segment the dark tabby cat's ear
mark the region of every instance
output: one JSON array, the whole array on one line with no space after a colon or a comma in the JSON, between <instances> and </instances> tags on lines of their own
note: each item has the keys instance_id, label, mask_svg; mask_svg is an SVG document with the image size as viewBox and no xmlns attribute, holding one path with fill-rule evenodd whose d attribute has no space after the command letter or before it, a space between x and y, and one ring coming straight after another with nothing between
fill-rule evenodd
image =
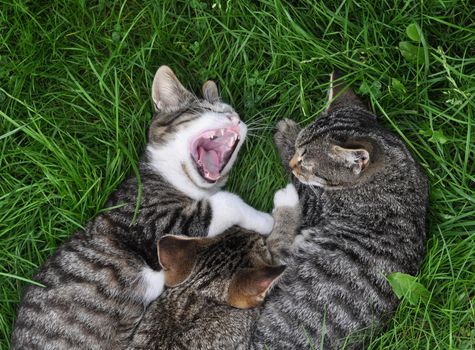
<instances>
[{"instance_id":1,"label":"dark tabby cat's ear","mask_svg":"<svg viewBox=\"0 0 475 350\"><path fill-rule=\"evenodd\" d=\"M190 101L194 97L192 93L187 90L179 81L172 70L167 66L161 66L157 71L154 78L152 88L152 97L156 110L164 110L171 111L179 109L182 106Z\"/></svg>"},{"instance_id":2,"label":"dark tabby cat's ear","mask_svg":"<svg viewBox=\"0 0 475 350\"><path fill-rule=\"evenodd\" d=\"M219 101L219 96L218 89L216 83L210 80L208 80L203 84L202 91L203 97L209 102L213 104Z\"/></svg>"},{"instance_id":3,"label":"dark tabby cat's ear","mask_svg":"<svg viewBox=\"0 0 475 350\"><path fill-rule=\"evenodd\" d=\"M349 148L345 148L335 145L332 148L333 156L345 162L353 171L357 175L363 171L369 163L370 159L369 153L366 149L362 148L354 149Z\"/></svg>"},{"instance_id":4,"label":"dark tabby cat's ear","mask_svg":"<svg viewBox=\"0 0 475 350\"><path fill-rule=\"evenodd\" d=\"M239 271L233 279L229 288L228 295L228 302L231 306L242 309L246 309L254 307L262 303L269 289L282 274L287 266L281 265L279 266L266 266L251 268L245 268Z\"/></svg>"},{"instance_id":5,"label":"dark tabby cat's ear","mask_svg":"<svg viewBox=\"0 0 475 350\"><path fill-rule=\"evenodd\" d=\"M329 105L326 111L330 112L336 109L344 107L355 106L366 108L364 104L354 92L354 91L343 83L341 79L342 75L339 71L333 71L330 76L330 88L328 96L329 98Z\"/></svg>"},{"instance_id":6,"label":"dark tabby cat's ear","mask_svg":"<svg viewBox=\"0 0 475 350\"><path fill-rule=\"evenodd\" d=\"M168 235L161 238L157 244L157 247L159 262L165 273L165 286L172 287L178 285L187 279L193 268L198 249L199 242L200 238L191 238L180 236Z\"/></svg>"}]
</instances>

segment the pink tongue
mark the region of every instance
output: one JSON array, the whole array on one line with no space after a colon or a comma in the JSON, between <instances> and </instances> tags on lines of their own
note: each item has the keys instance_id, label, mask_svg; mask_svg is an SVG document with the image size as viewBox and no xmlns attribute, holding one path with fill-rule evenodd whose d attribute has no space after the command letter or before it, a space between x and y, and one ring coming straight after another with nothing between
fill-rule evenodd
<instances>
[{"instance_id":1,"label":"pink tongue","mask_svg":"<svg viewBox=\"0 0 475 350\"><path fill-rule=\"evenodd\" d=\"M219 157L216 151L211 149L212 150L206 150L200 146L199 151L199 157L201 160L203 165L203 169L206 177L211 180L217 180L220 176L220 166Z\"/></svg>"}]
</instances>

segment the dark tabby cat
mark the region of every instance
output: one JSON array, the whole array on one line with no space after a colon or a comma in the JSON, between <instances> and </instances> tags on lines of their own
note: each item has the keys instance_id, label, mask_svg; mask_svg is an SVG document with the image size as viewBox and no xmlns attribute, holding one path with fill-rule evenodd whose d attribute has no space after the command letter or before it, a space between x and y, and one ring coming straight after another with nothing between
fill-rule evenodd
<instances>
[{"instance_id":1,"label":"dark tabby cat","mask_svg":"<svg viewBox=\"0 0 475 350\"><path fill-rule=\"evenodd\" d=\"M426 177L401 140L378 124L375 116L371 114L351 90L337 86L331 89L329 109L313 123L301 131L292 120L284 120L279 123L275 141L285 167L293 173L303 212L302 232L296 239L292 254L285 260L287 271L267 299L252 335L251 349L316 349L357 348L393 314L398 302L386 279L390 273L398 271L411 274L417 273L424 251L425 228L428 188Z\"/></svg>"},{"instance_id":2,"label":"dark tabby cat","mask_svg":"<svg viewBox=\"0 0 475 350\"><path fill-rule=\"evenodd\" d=\"M134 176L125 180L110 198L106 206L113 208L99 215L81 231L76 233L49 258L34 278L46 287L29 286L22 299L12 338L12 349L117 349L131 333L143 314L144 308L162 292L164 284L164 272L159 270L156 248L157 239L166 234L188 234L192 236L216 235L235 225L264 234L271 232L273 220L269 214L259 212L245 204L238 196L220 190L245 138L247 129L233 109L219 100L216 84L210 81L203 85L204 100L199 99L185 89L168 67L162 66L155 75L152 92L156 110L149 132L149 142L139 165L142 193L139 198L137 180ZM140 206L136 220L132 222L138 197Z\"/></svg>"},{"instance_id":3,"label":"dark tabby cat","mask_svg":"<svg viewBox=\"0 0 475 350\"><path fill-rule=\"evenodd\" d=\"M275 226L266 243L260 234L241 229L235 226L222 235L212 238L186 238L175 236L166 236L159 241L158 247L160 264L164 268L168 289L155 301L151 304L136 331L129 347L131 349L158 349L162 350L181 349L211 350L222 349L246 349L251 328L259 312L256 306L261 304L267 292L284 270L283 265L273 265L272 257L276 258L291 245L300 224L300 211L297 193L292 184L285 189L277 192L274 201L275 208L274 212Z\"/></svg>"}]
</instances>

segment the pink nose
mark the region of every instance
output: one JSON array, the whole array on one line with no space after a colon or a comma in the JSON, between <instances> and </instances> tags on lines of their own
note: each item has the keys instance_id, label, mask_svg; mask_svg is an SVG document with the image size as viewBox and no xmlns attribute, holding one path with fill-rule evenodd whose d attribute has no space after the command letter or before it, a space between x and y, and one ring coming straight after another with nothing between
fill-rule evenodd
<instances>
[{"instance_id":1,"label":"pink nose","mask_svg":"<svg viewBox=\"0 0 475 350\"><path fill-rule=\"evenodd\" d=\"M237 113L229 113L231 114L227 114L228 119L234 124L239 124L240 120L239 115L238 117Z\"/></svg>"}]
</instances>

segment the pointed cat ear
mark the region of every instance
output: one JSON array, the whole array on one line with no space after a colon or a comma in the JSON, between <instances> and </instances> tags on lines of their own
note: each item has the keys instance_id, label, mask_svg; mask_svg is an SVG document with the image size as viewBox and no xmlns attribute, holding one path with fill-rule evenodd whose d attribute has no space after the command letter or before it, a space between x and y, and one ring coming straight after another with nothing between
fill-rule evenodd
<instances>
[{"instance_id":1,"label":"pointed cat ear","mask_svg":"<svg viewBox=\"0 0 475 350\"><path fill-rule=\"evenodd\" d=\"M330 88L328 96L329 98L329 105L326 111L330 112L338 108L352 106L357 106L365 108L367 107L364 104L354 92L354 91L343 83L341 79L342 75L339 71L333 71L330 76Z\"/></svg>"},{"instance_id":2,"label":"pointed cat ear","mask_svg":"<svg viewBox=\"0 0 475 350\"><path fill-rule=\"evenodd\" d=\"M356 175L360 174L366 167L369 163L370 157L369 153L366 149L362 148L354 149L345 148L335 145L332 148L333 155L346 163L351 167L352 167L353 171Z\"/></svg>"},{"instance_id":3,"label":"pointed cat ear","mask_svg":"<svg viewBox=\"0 0 475 350\"><path fill-rule=\"evenodd\" d=\"M173 111L178 109L182 106L190 101L195 96L182 85L173 72L168 66L161 66L157 71L154 78L152 88L152 97L156 111L161 110Z\"/></svg>"},{"instance_id":4,"label":"pointed cat ear","mask_svg":"<svg viewBox=\"0 0 475 350\"><path fill-rule=\"evenodd\" d=\"M228 302L231 306L242 309L246 309L254 307L260 304L264 299L270 288L282 274L287 266L281 265L279 266L267 266L251 268L245 268L239 271L233 279L229 288L228 295Z\"/></svg>"},{"instance_id":5,"label":"pointed cat ear","mask_svg":"<svg viewBox=\"0 0 475 350\"><path fill-rule=\"evenodd\" d=\"M202 91L203 97L209 102L213 104L219 101L219 96L218 89L216 83L210 80L208 80L203 84Z\"/></svg>"},{"instance_id":6,"label":"pointed cat ear","mask_svg":"<svg viewBox=\"0 0 475 350\"><path fill-rule=\"evenodd\" d=\"M190 238L181 236L167 235L158 240L157 247L159 262L165 273L165 286L172 287L178 285L187 279L192 271L197 253L200 238Z\"/></svg>"}]
</instances>

